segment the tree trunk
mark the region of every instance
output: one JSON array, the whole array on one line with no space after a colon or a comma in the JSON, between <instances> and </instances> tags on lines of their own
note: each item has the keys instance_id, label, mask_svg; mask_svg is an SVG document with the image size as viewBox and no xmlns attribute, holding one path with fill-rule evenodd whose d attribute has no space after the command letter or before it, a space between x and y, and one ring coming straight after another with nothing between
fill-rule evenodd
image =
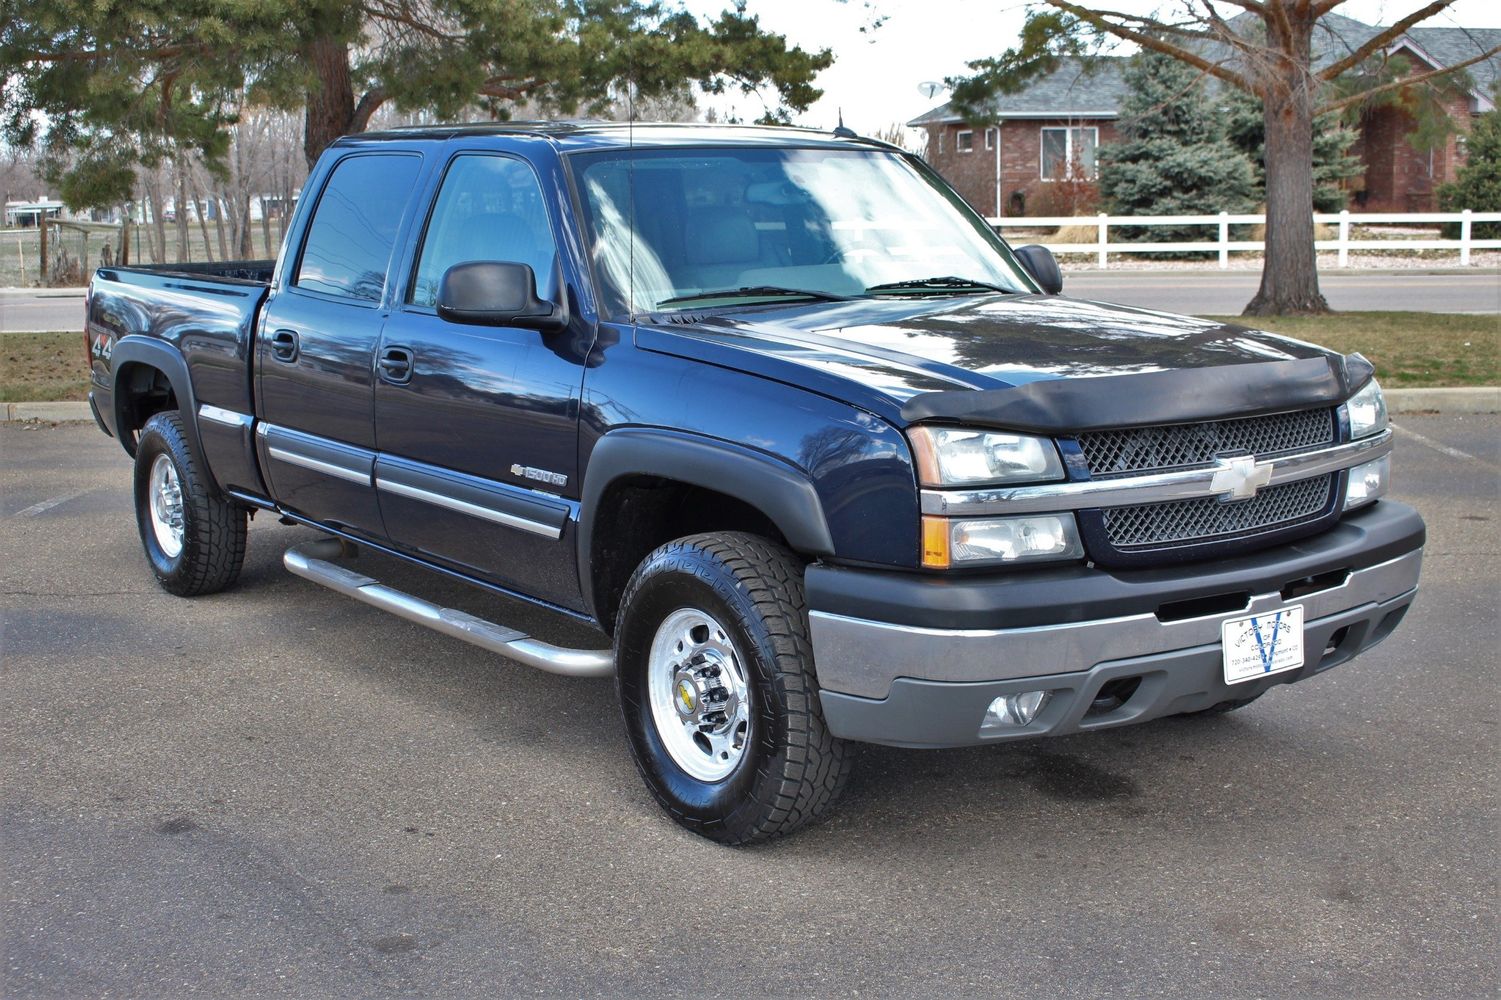
<instances>
[{"instance_id":1,"label":"tree trunk","mask_svg":"<svg viewBox=\"0 0 1501 1000\"><path fill-rule=\"evenodd\" d=\"M1264 264L1260 289L1243 313L1254 316L1328 313L1330 309L1319 288L1313 217L1313 80L1310 72L1312 17L1299 19L1290 8L1286 33L1273 26L1274 33L1288 35L1274 40L1284 65L1269 67L1263 88L1267 214Z\"/></svg>"},{"instance_id":2,"label":"tree trunk","mask_svg":"<svg viewBox=\"0 0 1501 1000\"><path fill-rule=\"evenodd\" d=\"M195 207L202 206L196 213L204 249L205 259L211 263L214 259L206 217L207 201L203 194L203 188L199 185L196 175L190 174L191 191Z\"/></svg>"},{"instance_id":3,"label":"tree trunk","mask_svg":"<svg viewBox=\"0 0 1501 1000\"><path fill-rule=\"evenodd\" d=\"M355 102L349 67L349 49L347 44L331 36L321 35L309 40L305 50L307 63L315 78L307 93L304 134L304 154L309 170L315 164L323 149L350 130L355 111Z\"/></svg>"},{"instance_id":4,"label":"tree trunk","mask_svg":"<svg viewBox=\"0 0 1501 1000\"><path fill-rule=\"evenodd\" d=\"M175 199L175 215L178 247L177 254L178 262L191 262L190 230L187 213L188 209L187 184L185 168L180 154L174 158L174 169L176 174L177 188Z\"/></svg>"}]
</instances>

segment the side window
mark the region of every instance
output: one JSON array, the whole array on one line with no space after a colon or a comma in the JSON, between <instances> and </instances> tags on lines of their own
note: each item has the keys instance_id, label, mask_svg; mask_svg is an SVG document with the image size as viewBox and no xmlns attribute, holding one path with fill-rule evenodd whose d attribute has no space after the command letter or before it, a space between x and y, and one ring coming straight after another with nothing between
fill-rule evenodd
<instances>
[{"instance_id":1,"label":"side window","mask_svg":"<svg viewBox=\"0 0 1501 1000\"><path fill-rule=\"evenodd\" d=\"M470 261L505 261L529 264L535 274L538 295L546 300L554 297L556 248L548 222L541 187L529 164L506 156L475 154L456 157L447 171L429 219L408 301L418 306L435 306L439 282L449 266Z\"/></svg>"},{"instance_id":2,"label":"side window","mask_svg":"<svg viewBox=\"0 0 1501 1000\"><path fill-rule=\"evenodd\" d=\"M420 158L410 155L352 155L337 164L318 201L306 238L294 283L302 288L376 303L381 298L396 232L420 167Z\"/></svg>"}]
</instances>

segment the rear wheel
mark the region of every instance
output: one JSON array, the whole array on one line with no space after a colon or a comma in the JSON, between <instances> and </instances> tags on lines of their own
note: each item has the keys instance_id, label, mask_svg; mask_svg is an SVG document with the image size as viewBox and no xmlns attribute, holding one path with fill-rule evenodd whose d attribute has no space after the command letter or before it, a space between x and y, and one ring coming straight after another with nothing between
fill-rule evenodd
<instances>
[{"instance_id":1,"label":"rear wheel","mask_svg":"<svg viewBox=\"0 0 1501 1000\"><path fill-rule=\"evenodd\" d=\"M179 596L194 596L220 591L234 582L243 564L247 537L246 511L218 495L188 447L180 414L173 410L153 415L142 429L136 451L134 489L138 528L148 561L162 588Z\"/></svg>"},{"instance_id":2,"label":"rear wheel","mask_svg":"<svg viewBox=\"0 0 1501 1000\"><path fill-rule=\"evenodd\" d=\"M743 844L788 834L824 814L841 792L850 768L845 744L829 735L822 718L809 638L800 564L786 549L760 537L737 533L712 533L686 537L660 547L644 560L625 589L617 631L617 683L633 756L647 785L662 806L685 828L720 843Z\"/></svg>"}]
</instances>

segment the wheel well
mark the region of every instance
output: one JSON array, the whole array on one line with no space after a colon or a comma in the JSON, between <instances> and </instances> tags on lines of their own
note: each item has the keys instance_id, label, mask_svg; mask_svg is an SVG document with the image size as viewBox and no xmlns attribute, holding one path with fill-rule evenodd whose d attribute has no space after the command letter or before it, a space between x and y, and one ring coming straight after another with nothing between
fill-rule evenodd
<instances>
[{"instance_id":1,"label":"wheel well","mask_svg":"<svg viewBox=\"0 0 1501 1000\"><path fill-rule=\"evenodd\" d=\"M148 364L134 362L123 365L115 381L115 405L117 409L117 435L128 452L134 455L137 434L147 421L158 412L174 410L180 408L175 392L165 373L161 370Z\"/></svg>"},{"instance_id":2,"label":"wheel well","mask_svg":"<svg viewBox=\"0 0 1501 1000\"><path fill-rule=\"evenodd\" d=\"M636 475L612 482L601 496L593 531L589 565L593 584L594 611L602 627L612 635L620 600L633 571L652 550L673 539L708 531L741 531L765 537L786 545L786 539L770 518L746 501L709 489L659 477Z\"/></svg>"}]
</instances>

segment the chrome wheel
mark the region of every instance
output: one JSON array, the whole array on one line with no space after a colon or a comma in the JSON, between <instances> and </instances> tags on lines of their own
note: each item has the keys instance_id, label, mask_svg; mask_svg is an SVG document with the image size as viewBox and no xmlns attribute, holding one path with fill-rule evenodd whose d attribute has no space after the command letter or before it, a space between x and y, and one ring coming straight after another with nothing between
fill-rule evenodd
<instances>
[{"instance_id":1,"label":"chrome wheel","mask_svg":"<svg viewBox=\"0 0 1501 1000\"><path fill-rule=\"evenodd\" d=\"M651 646L648 663L648 693L654 726L674 763L691 776L704 782L717 782L731 775L742 758L750 738L750 709L745 667L725 629L707 613L693 608L682 608L668 615L657 630Z\"/></svg>"},{"instance_id":2,"label":"chrome wheel","mask_svg":"<svg viewBox=\"0 0 1501 1000\"><path fill-rule=\"evenodd\" d=\"M155 459L151 468L148 492L151 520L154 536L163 553L169 558L174 558L181 553L184 542L184 520L183 495L177 469L167 454L160 454Z\"/></svg>"}]
</instances>

